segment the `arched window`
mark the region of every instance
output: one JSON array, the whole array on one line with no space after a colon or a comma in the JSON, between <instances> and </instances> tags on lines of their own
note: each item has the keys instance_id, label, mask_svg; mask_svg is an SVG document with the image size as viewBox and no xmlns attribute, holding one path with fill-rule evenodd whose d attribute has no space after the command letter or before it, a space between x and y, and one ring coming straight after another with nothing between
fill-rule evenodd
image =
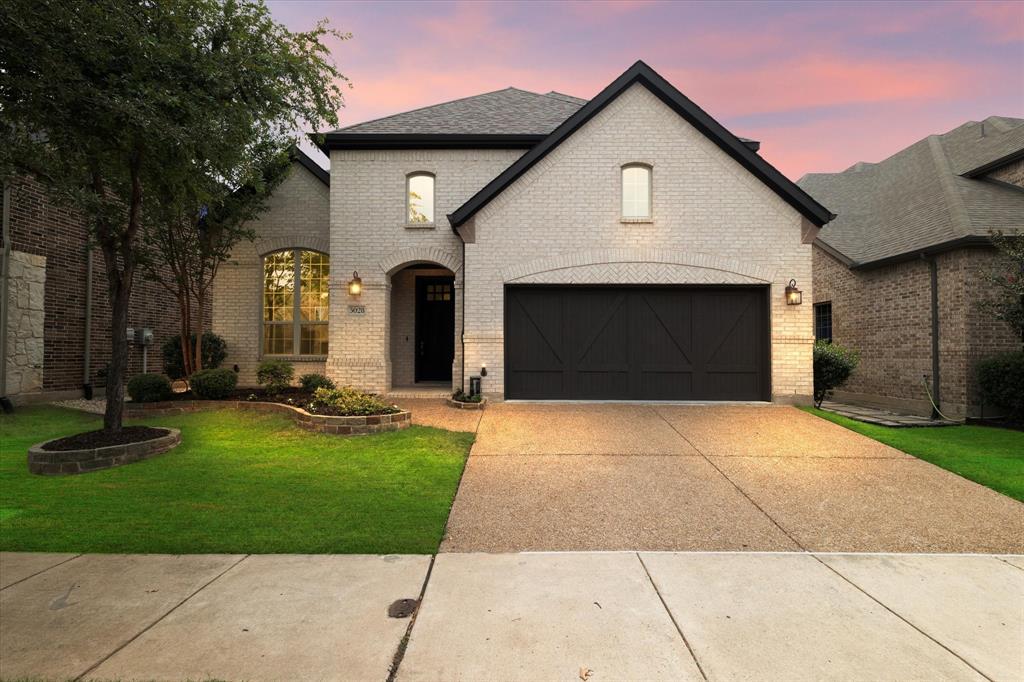
<instances>
[{"instance_id":1,"label":"arched window","mask_svg":"<svg viewBox=\"0 0 1024 682\"><path fill-rule=\"evenodd\" d=\"M264 355L287 356L326 356L328 347L329 276L329 255L315 251L295 249L270 253L264 257L262 350Z\"/></svg>"},{"instance_id":2,"label":"arched window","mask_svg":"<svg viewBox=\"0 0 1024 682\"><path fill-rule=\"evenodd\" d=\"M634 163L622 166L622 219L627 220L649 220L651 216L652 174L652 168L645 164Z\"/></svg>"},{"instance_id":3,"label":"arched window","mask_svg":"<svg viewBox=\"0 0 1024 682\"><path fill-rule=\"evenodd\" d=\"M435 175L425 172L418 172L407 175L407 223L411 225L432 225L434 221L434 193Z\"/></svg>"}]
</instances>

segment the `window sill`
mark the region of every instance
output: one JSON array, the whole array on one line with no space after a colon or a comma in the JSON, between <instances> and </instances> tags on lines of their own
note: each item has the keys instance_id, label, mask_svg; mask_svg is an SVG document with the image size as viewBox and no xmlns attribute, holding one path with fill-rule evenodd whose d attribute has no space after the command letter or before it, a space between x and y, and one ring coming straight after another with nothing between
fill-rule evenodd
<instances>
[{"instance_id":1,"label":"window sill","mask_svg":"<svg viewBox=\"0 0 1024 682\"><path fill-rule=\"evenodd\" d=\"M623 224L653 224L654 221L653 218L648 217L640 218L634 218L623 217L619 220Z\"/></svg>"},{"instance_id":2,"label":"window sill","mask_svg":"<svg viewBox=\"0 0 1024 682\"><path fill-rule=\"evenodd\" d=\"M431 230L436 229L436 223L406 223L403 227L408 230Z\"/></svg>"},{"instance_id":3,"label":"window sill","mask_svg":"<svg viewBox=\"0 0 1024 682\"><path fill-rule=\"evenodd\" d=\"M260 355L259 359L262 361L265 360L277 360L289 362L327 362L327 355L280 355L264 354L266 353Z\"/></svg>"}]
</instances>

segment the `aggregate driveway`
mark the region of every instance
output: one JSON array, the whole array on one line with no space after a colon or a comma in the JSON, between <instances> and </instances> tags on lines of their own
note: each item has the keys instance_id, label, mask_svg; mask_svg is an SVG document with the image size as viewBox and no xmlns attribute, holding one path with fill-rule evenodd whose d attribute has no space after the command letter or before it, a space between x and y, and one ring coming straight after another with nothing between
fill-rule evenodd
<instances>
[{"instance_id":1,"label":"aggregate driveway","mask_svg":"<svg viewBox=\"0 0 1024 682\"><path fill-rule=\"evenodd\" d=\"M638 550L644 551L795 550L842 552L1024 552L1024 504L920 460L793 407L769 405L668 405L507 402L489 405L480 418L477 435L449 520L441 551L468 552Z\"/></svg>"}]
</instances>

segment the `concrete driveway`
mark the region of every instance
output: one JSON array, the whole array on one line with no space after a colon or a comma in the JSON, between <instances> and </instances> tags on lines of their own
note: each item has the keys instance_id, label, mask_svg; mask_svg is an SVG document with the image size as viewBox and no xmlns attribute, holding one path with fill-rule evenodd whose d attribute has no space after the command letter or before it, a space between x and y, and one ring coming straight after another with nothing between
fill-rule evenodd
<instances>
[{"instance_id":1,"label":"concrete driveway","mask_svg":"<svg viewBox=\"0 0 1024 682\"><path fill-rule=\"evenodd\" d=\"M451 515L441 551L720 550L874 552L1024 552L1024 504L841 427L791 407L762 405L666 405L499 403L485 409Z\"/></svg>"}]
</instances>

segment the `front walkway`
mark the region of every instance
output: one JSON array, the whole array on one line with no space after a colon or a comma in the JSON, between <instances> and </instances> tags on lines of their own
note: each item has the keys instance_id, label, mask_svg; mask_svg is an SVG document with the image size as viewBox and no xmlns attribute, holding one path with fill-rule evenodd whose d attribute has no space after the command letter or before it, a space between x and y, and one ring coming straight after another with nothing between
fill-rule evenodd
<instances>
[{"instance_id":1,"label":"front walkway","mask_svg":"<svg viewBox=\"0 0 1024 682\"><path fill-rule=\"evenodd\" d=\"M442 551L731 550L862 552L1024 552L1024 504L842 427L792 407L765 405L683 405L520 403L491 404L484 411L450 518Z\"/></svg>"},{"instance_id":2,"label":"front walkway","mask_svg":"<svg viewBox=\"0 0 1024 682\"><path fill-rule=\"evenodd\" d=\"M1024 556L761 553L623 553L445 554L436 556L300 556L0 554L0 678L179 679L387 679L394 666L397 680L561 679L566 680L890 679L1013 680L1024 678ZM389 618L388 607L397 599L424 597L416 618Z\"/></svg>"}]
</instances>

